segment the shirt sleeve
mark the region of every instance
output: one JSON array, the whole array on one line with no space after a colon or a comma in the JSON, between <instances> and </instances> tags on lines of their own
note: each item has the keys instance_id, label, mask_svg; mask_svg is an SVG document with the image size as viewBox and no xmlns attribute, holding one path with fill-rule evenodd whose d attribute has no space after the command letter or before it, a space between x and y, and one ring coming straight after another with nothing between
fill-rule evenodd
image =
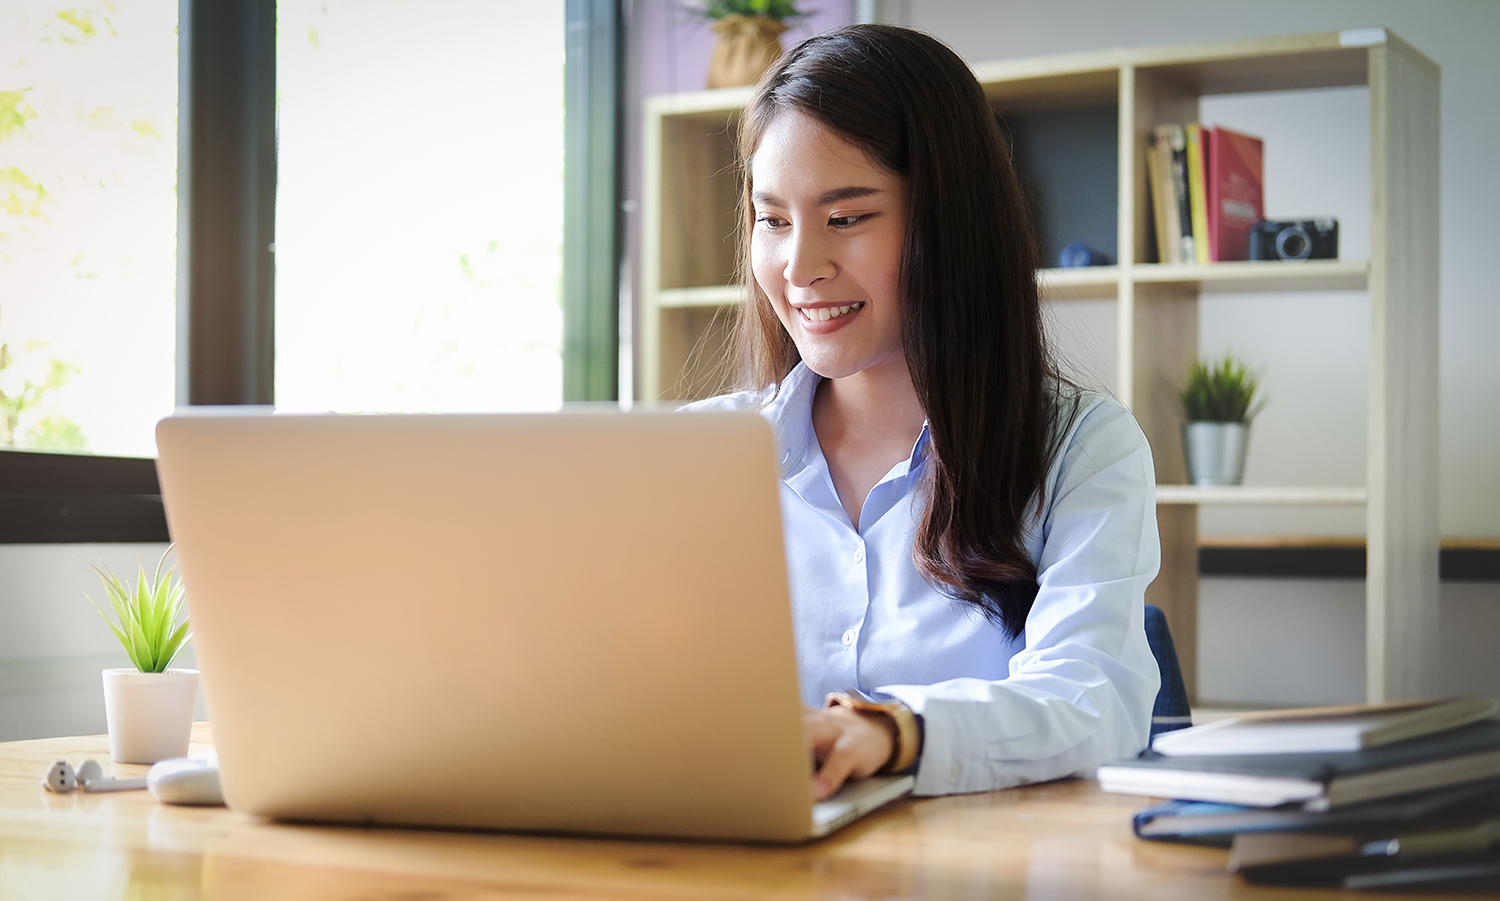
<instances>
[{"instance_id":1,"label":"shirt sleeve","mask_svg":"<svg viewBox=\"0 0 1500 901\"><path fill-rule=\"evenodd\" d=\"M1075 775L1091 777L1101 761L1136 755L1146 745L1159 674L1144 632L1144 592L1159 570L1160 550L1156 521L1154 469L1149 445L1131 415L1117 402L1105 399L1083 412L1052 470L1052 497L1040 522L1039 589L1024 629L1024 648L1014 653L1004 680L960 678L929 685L882 685L880 692L897 697L925 718L925 738L915 790L919 796L984 791Z\"/></svg>"}]
</instances>

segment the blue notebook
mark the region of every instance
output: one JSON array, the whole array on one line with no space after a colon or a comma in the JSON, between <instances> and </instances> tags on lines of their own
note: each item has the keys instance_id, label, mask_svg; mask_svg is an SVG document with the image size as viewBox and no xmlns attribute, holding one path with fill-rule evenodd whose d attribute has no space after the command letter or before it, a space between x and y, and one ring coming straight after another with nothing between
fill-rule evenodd
<instances>
[{"instance_id":1,"label":"blue notebook","mask_svg":"<svg viewBox=\"0 0 1500 901\"><path fill-rule=\"evenodd\" d=\"M1142 839L1186 842L1229 847L1234 836L1239 833L1348 830L1377 831L1393 828L1408 828L1439 818L1500 815L1500 780L1491 780L1458 787L1348 806L1324 812L1304 810L1298 807L1262 808L1220 803L1176 800L1159 803L1134 813L1132 824L1135 834Z\"/></svg>"}]
</instances>

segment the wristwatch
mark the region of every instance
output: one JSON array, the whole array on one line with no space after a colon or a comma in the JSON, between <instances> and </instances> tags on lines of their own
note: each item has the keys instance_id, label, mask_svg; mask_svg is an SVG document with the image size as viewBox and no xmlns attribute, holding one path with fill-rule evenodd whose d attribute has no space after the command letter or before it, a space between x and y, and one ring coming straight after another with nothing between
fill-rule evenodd
<instances>
[{"instance_id":1,"label":"wristwatch","mask_svg":"<svg viewBox=\"0 0 1500 901\"><path fill-rule=\"evenodd\" d=\"M919 755L921 742L920 729L916 715L908 706L898 700L879 702L869 700L855 692L842 691L829 693L825 699L825 709L838 706L848 708L857 712L885 714L896 726L896 745L891 757L876 774L902 773L911 768Z\"/></svg>"}]
</instances>

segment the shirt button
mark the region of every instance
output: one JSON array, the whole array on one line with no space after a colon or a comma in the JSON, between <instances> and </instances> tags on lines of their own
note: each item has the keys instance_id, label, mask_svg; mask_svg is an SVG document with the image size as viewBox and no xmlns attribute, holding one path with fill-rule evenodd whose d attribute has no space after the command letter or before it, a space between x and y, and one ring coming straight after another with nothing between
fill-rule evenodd
<instances>
[{"instance_id":1,"label":"shirt button","mask_svg":"<svg viewBox=\"0 0 1500 901\"><path fill-rule=\"evenodd\" d=\"M842 645L847 648L853 646L856 636L856 632L852 628L844 632L842 636Z\"/></svg>"},{"instance_id":2,"label":"shirt button","mask_svg":"<svg viewBox=\"0 0 1500 901\"><path fill-rule=\"evenodd\" d=\"M865 552L863 547L858 547L854 553L853 559L856 564L864 562L865 557Z\"/></svg>"}]
</instances>

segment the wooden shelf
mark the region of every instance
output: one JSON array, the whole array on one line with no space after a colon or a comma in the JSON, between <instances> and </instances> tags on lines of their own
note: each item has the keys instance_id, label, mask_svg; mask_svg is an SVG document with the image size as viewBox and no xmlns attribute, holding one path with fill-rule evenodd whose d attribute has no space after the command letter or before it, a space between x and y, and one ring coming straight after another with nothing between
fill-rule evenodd
<instances>
[{"instance_id":1,"label":"wooden shelf","mask_svg":"<svg viewBox=\"0 0 1500 901\"><path fill-rule=\"evenodd\" d=\"M1115 389L1151 443L1158 486L1156 516L1162 551L1161 572L1146 593L1168 616L1190 693L1196 686L1198 516L1201 505L1367 506L1366 537L1372 550L1366 590L1367 698L1376 701L1436 693L1438 560L1437 469L1438 240L1440 68L1382 27L1305 35L1079 53L977 64L972 67L1041 206L1042 242L1050 260L1063 243L1082 240L1111 253L1117 266L1040 270L1038 292L1046 301L1108 301L1115 309ZM1202 97L1229 93L1322 88L1345 85L1369 86L1371 190L1369 260L1234 262L1204 266L1146 263L1152 256L1150 194L1144 159L1147 137L1156 125L1200 121ZM1201 300L1216 293L1367 291L1370 347L1364 471L1348 473L1360 486L1246 486L1207 488L1178 484L1187 479L1175 387L1199 355ZM745 291L735 286L742 197L735 140L750 89L738 88L646 98L642 138L640 297L636 369L642 402L696 398L720 390L719 363L729 350L731 314ZM1060 176L1053 166L1065 146L1069 162Z\"/></svg>"},{"instance_id":2,"label":"wooden shelf","mask_svg":"<svg viewBox=\"0 0 1500 901\"><path fill-rule=\"evenodd\" d=\"M1157 504L1294 506L1307 505L1331 505L1340 506L1363 505L1368 501L1368 490L1359 486L1221 486L1209 487L1189 485L1157 485Z\"/></svg>"},{"instance_id":3,"label":"wooden shelf","mask_svg":"<svg viewBox=\"0 0 1500 901\"><path fill-rule=\"evenodd\" d=\"M1119 266L1094 266L1096 267L1056 268L1038 270L1038 282L1042 300L1113 299L1117 297L1120 274Z\"/></svg>"},{"instance_id":4,"label":"wooden shelf","mask_svg":"<svg viewBox=\"0 0 1500 901\"><path fill-rule=\"evenodd\" d=\"M651 96L644 99L645 110L650 115L658 116L667 115L675 116L714 113L726 114L740 109L749 101L753 91L750 87L736 87Z\"/></svg>"},{"instance_id":5,"label":"wooden shelf","mask_svg":"<svg viewBox=\"0 0 1500 901\"><path fill-rule=\"evenodd\" d=\"M744 296L744 287L736 285L723 285L692 288L669 289L660 291L658 306L665 308L716 307L737 304Z\"/></svg>"},{"instance_id":6,"label":"wooden shelf","mask_svg":"<svg viewBox=\"0 0 1500 901\"><path fill-rule=\"evenodd\" d=\"M1196 285L1203 291L1221 293L1241 292L1366 290L1368 281L1369 263L1365 260L1310 260L1297 263L1270 261L1214 263L1207 266L1175 264L1137 264L1132 271L1133 280L1139 284L1165 284Z\"/></svg>"}]
</instances>

